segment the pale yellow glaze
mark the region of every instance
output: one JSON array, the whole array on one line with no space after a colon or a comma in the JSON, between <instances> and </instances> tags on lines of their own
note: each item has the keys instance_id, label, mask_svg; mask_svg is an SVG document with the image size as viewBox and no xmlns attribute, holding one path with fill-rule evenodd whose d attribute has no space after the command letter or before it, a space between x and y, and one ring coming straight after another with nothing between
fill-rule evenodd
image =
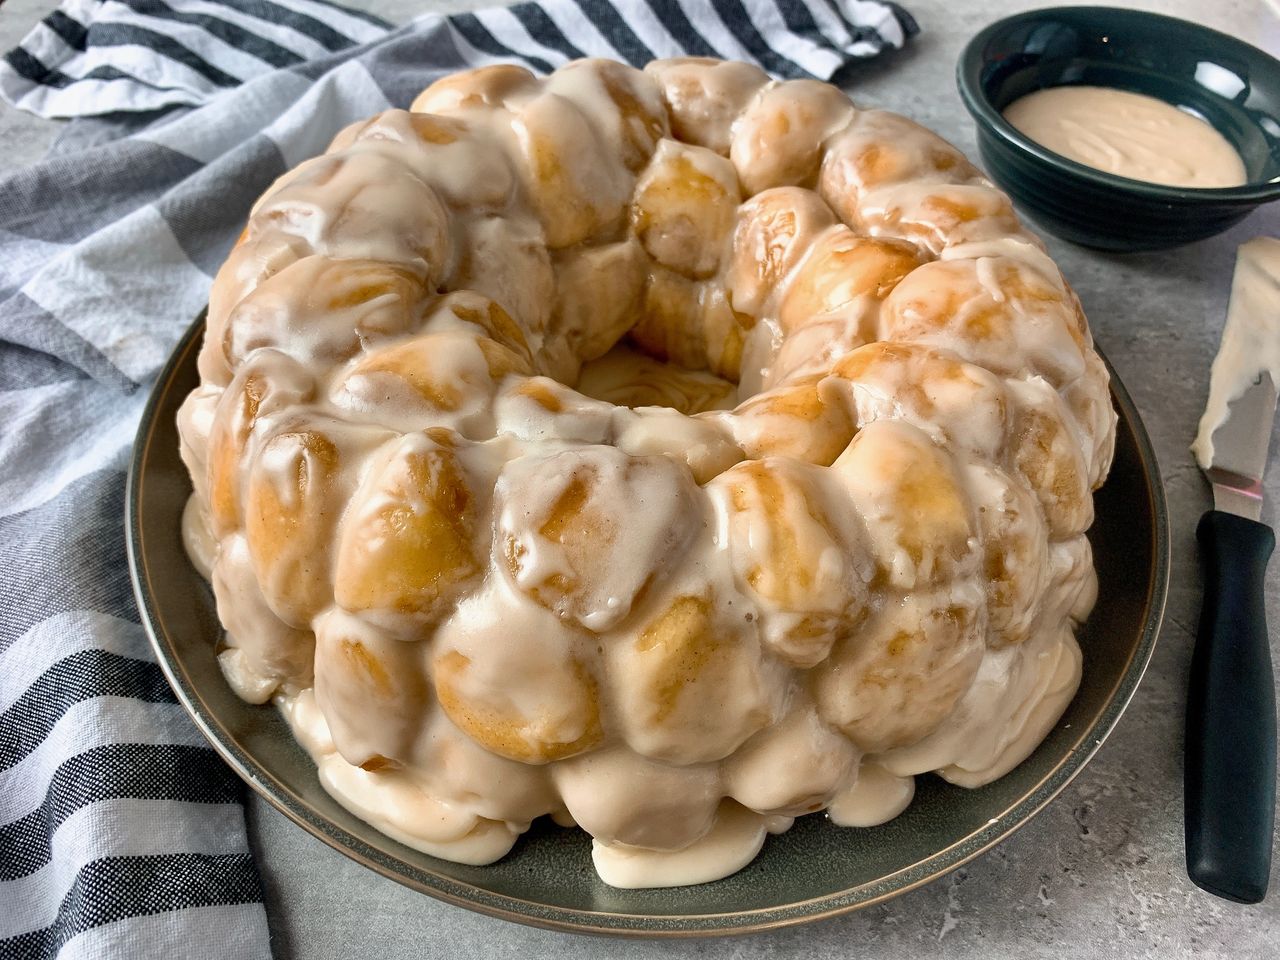
<instances>
[{"instance_id":1,"label":"pale yellow glaze","mask_svg":"<svg viewBox=\"0 0 1280 960\"><path fill-rule=\"evenodd\" d=\"M179 414L182 451L196 490L184 527L193 558L209 570L227 640L218 660L237 694L281 707L336 799L389 835L434 855L474 864L494 861L541 815L588 830L605 881L625 886L705 882L739 869L789 818L830 808L836 822L869 826L909 803L913 774L931 769L966 785L996 778L1031 752L1065 706L1080 677L1073 628L1093 604L1094 578L1084 533L1111 457L1114 423L1104 371L1073 293L1002 195L948 143L897 115L858 109L834 88L811 82L776 83L746 64L660 60L644 71L588 60L541 79L507 65L445 78L413 103L343 130L327 153L288 173L264 195L214 284L197 388Z\"/></svg>"},{"instance_id":2,"label":"pale yellow glaze","mask_svg":"<svg viewBox=\"0 0 1280 960\"><path fill-rule=\"evenodd\" d=\"M1192 450L1202 468L1211 467L1214 453L1213 432L1226 420L1231 402L1237 399L1265 372L1280 387L1280 238L1258 237L1240 246L1234 271L1227 317L1219 349L1212 366L1209 394Z\"/></svg>"},{"instance_id":3,"label":"pale yellow glaze","mask_svg":"<svg viewBox=\"0 0 1280 960\"><path fill-rule=\"evenodd\" d=\"M1237 186L1246 182L1246 171L1240 155L1223 136L1207 122L1160 99L1148 95L1104 87L1075 85L1042 89L1017 99L1004 110L1005 119L1029 138L1062 155L1105 172L1132 179L1179 187L1212 188Z\"/></svg>"}]
</instances>

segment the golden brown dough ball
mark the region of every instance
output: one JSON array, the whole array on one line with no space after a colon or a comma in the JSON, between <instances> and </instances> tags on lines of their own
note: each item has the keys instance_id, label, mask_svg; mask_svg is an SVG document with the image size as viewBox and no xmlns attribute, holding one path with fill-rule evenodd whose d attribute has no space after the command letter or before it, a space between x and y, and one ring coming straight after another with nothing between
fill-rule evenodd
<instances>
[{"instance_id":1,"label":"golden brown dough ball","mask_svg":"<svg viewBox=\"0 0 1280 960\"><path fill-rule=\"evenodd\" d=\"M517 179L508 157L486 126L469 122L466 118L388 109L349 133L344 132L342 145L331 146L329 153L345 151L355 156L365 153L381 153L405 165L420 179L435 189L443 200L464 214L482 212L496 213L505 209L513 197Z\"/></svg>"},{"instance_id":2,"label":"golden brown dough ball","mask_svg":"<svg viewBox=\"0 0 1280 960\"><path fill-rule=\"evenodd\" d=\"M576 104L548 90L521 107L514 129L523 155L523 168L529 200L544 229L546 246L557 249L592 240L620 224L632 187L632 175L624 163L615 144L605 142L603 136Z\"/></svg>"},{"instance_id":3,"label":"golden brown dough ball","mask_svg":"<svg viewBox=\"0 0 1280 960\"><path fill-rule=\"evenodd\" d=\"M597 746L603 738L598 683L576 632L499 583L468 605L466 616L452 622L434 638L432 665L436 694L443 709L456 727L491 753L524 763L541 764L569 757Z\"/></svg>"},{"instance_id":4,"label":"golden brown dough ball","mask_svg":"<svg viewBox=\"0 0 1280 960\"><path fill-rule=\"evenodd\" d=\"M659 761L683 765L718 760L729 755L748 738L777 717L781 687L776 678L777 665L767 663L752 623L711 593L689 594L676 592L649 605L633 638L620 638L606 647L616 719L630 748Z\"/></svg>"},{"instance_id":5,"label":"golden brown dough ball","mask_svg":"<svg viewBox=\"0 0 1280 960\"><path fill-rule=\"evenodd\" d=\"M1058 393L1041 378L1028 381L1009 381L1008 387L1015 403L1011 448L1014 466L1027 479L1040 502L1052 539L1059 540L1070 538L1086 531L1093 521L1093 503L1088 471L1075 429L1069 425L1070 417Z\"/></svg>"},{"instance_id":6,"label":"golden brown dough ball","mask_svg":"<svg viewBox=\"0 0 1280 960\"><path fill-rule=\"evenodd\" d=\"M653 406L614 414L613 433L615 446L630 456L665 456L687 465L696 483L702 485L745 457L720 421L704 417L684 416L671 407Z\"/></svg>"},{"instance_id":7,"label":"golden brown dough ball","mask_svg":"<svg viewBox=\"0 0 1280 960\"><path fill-rule=\"evenodd\" d=\"M837 88L823 82L802 79L782 82L765 88L747 107L733 128L729 156L737 170L747 195L753 195L770 188L784 186L812 187L815 183L826 139L848 123L854 112L853 103Z\"/></svg>"},{"instance_id":8,"label":"golden brown dough ball","mask_svg":"<svg viewBox=\"0 0 1280 960\"><path fill-rule=\"evenodd\" d=\"M1085 440L1084 450L1088 467L1090 489L1097 490L1108 475L1114 454L1115 430L1118 418L1110 396L1110 378L1107 368L1099 354L1091 350L1086 352L1084 374L1063 391L1064 400L1074 419L1080 434Z\"/></svg>"},{"instance_id":9,"label":"golden brown dough ball","mask_svg":"<svg viewBox=\"0 0 1280 960\"><path fill-rule=\"evenodd\" d=\"M573 820L601 842L626 844L653 849L683 849L707 833L712 827L721 798L720 781L715 765L673 767L638 755L622 745L579 755L555 766L551 774Z\"/></svg>"},{"instance_id":10,"label":"golden brown dough ball","mask_svg":"<svg viewBox=\"0 0 1280 960\"><path fill-rule=\"evenodd\" d=\"M709 150L667 139L660 142L652 160L637 182L632 204L632 226L643 247L657 263L693 279L705 279L717 270L735 219L740 193L734 168L728 161Z\"/></svg>"},{"instance_id":11,"label":"golden brown dough ball","mask_svg":"<svg viewBox=\"0 0 1280 960\"><path fill-rule=\"evenodd\" d=\"M855 511L862 516L869 533L869 545L884 578L894 587L909 590L955 579L976 568L975 531L970 501L952 458L915 427L903 422L884 420L864 425L831 469L847 491Z\"/></svg>"},{"instance_id":12,"label":"golden brown dough ball","mask_svg":"<svg viewBox=\"0 0 1280 960\"><path fill-rule=\"evenodd\" d=\"M862 543L856 519L847 515L841 490L829 488L821 469L786 458L771 458L738 464L720 475L707 488L726 516L729 554L740 589L759 600L764 614L761 634L774 653L793 666L812 667L826 656L836 637L848 631L863 617L874 566Z\"/></svg>"},{"instance_id":13,"label":"golden brown dough ball","mask_svg":"<svg viewBox=\"0 0 1280 960\"><path fill-rule=\"evenodd\" d=\"M308 161L283 176L254 207L249 223L250 240L269 229L300 237L316 253L337 259L370 259L422 269L426 286L433 286L449 272L453 256L451 217L437 193L397 160L378 154L352 155L325 155Z\"/></svg>"},{"instance_id":14,"label":"golden brown dough ball","mask_svg":"<svg viewBox=\"0 0 1280 960\"><path fill-rule=\"evenodd\" d=\"M188 508L201 517L197 527L207 533L211 543L213 539L209 515L209 437L212 430L218 403L225 391L211 385L203 385L192 391L183 401L175 418L179 436L179 455L192 481L193 495ZM196 565L207 579L208 573L195 558Z\"/></svg>"},{"instance_id":15,"label":"golden brown dough ball","mask_svg":"<svg viewBox=\"0 0 1280 960\"><path fill-rule=\"evenodd\" d=\"M514 378L502 386L497 395L494 408L496 433L501 437L510 437L526 443L540 443L551 435L566 444L606 444L613 438L617 410L608 403L590 398L548 377L534 377L525 379Z\"/></svg>"},{"instance_id":16,"label":"golden brown dough ball","mask_svg":"<svg viewBox=\"0 0 1280 960\"><path fill-rule=\"evenodd\" d=\"M250 438L260 420L308 401L314 393L314 379L299 363L275 351L263 350L242 366L217 403L209 433L207 459L207 475L212 533L220 537L240 527L243 517L241 506L241 474L245 467Z\"/></svg>"},{"instance_id":17,"label":"golden brown dough ball","mask_svg":"<svg viewBox=\"0 0 1280 960\"><path fill-rule=\"evenodd\" d=\"M236 533L222 539L212 574L211 582L220 621L227 631L218 651L219 666L237 694L250 703L265 703L276 691L297 692L312 684L314 637L309 630L296 629L281 621L268 606L258 583L245 536Z\"/></svg>"},{"instance_id":18,"label":"golden brown dough ball","mask_svg":"<svg viewBox=\"0 0 1280 960\"><path fill-rule=\"evenodd\" d=\"M269 230L250 240L246 228L229 255L210 290L206 332L198 357L198 368L203 382L225 386L234 374L225 352L226 327L233 308L262 282L310 253L305 240L279 231Z\"/></svg>"},{"instance_id":19,"label":"golden brown dough ball","mask_svg":"<svg viewBox=\"0 0 1280 960\"><path fill-rule=\"evenodd\" d=\"M475 135L475 131L464 119L421 112L412 112L399 109L390 109L349 127L340 132L326 152L330 154L363 149L377 149L383 144L388 146L399 144L417 148L395 155L414 167L422 158L421 151L432 147L451 146Z\"/></svg>"},{"instance_id":20,"label":"golden brown dough ball","mask_svg":"<svg viewBox=\"0 0 1280 960\"><path fill-rule=\"evenodd\" d=\"M870 233L894 236L912 241L936 256L948 248L967 243L995 240L1018 234L1022 229L1009 199L1002 191L984 183L944 184L913 183L901 186L882 196L874 195L860 203L857 224Z\"/></svg>"},{"instance_id":21,"label":"golden brown dough ball","mask_svg":"<svg viewBox=\"0 0 1280 960\"><path fill-rule=\"evenodd\" d=\"M922 342L953 351L967 360L1004 376L1043 375L1056 385L1072 382L1084 372L1084 347L1074 304L1061 287L1034 268L1008 257L982 257L975 259L933 261L918 268L900 282L886 299L881 314L882 339Z\"/></svg>"},{"instance_id":22,"label":"golden brown dough ball","mask_svg":"<svg viewBox=\"0 0 1280 960\"><path fill-rule=\"evenodd\" d=\"M340 485L341 455L338 445L318 425L302 424L275 434L259 447L249 474L245 506L245 531L254 569L269 605L281 619L295 627L308 627L313 617L332 602L329 548L348 491Z\"/></svg>"},{"instance_id":23,"label":"golden brown dough ball","mask_svg":"<svg viewBox=\"0 0 1280 960\"><path fill-rule=\"evenodd\" d=\"M725 287L734 309L759 318L763 314L764 308L789 272L797 265L822 231L834 224L834 214L814 192L795 187L780 187L757 194L739 208L733 240L733 252L725 280Z\"/></svg>"},{"instance_id":24,"label":"golden brown dough ball","mask_svg":"<svg viewBox=\"0 0 1280 960\"><path fill-rule=\"evenodd\" d=\"M836 362L829 378L822 382L824 397L839 394L846 397L859 427L878 420L900 420L919 428L939 443L953 450L970 450L988 459L1002 455L1010 422L1010 403L1002 381L983 367L964 362L951 353L924 344L878 341L858 348Z\"/></svg>"},{"instance_id":25,"label":"golden brown dough ball","mask_svg":"<svg viewBox=\"0 0 1280 960\"><path fill-rule=\"evenodd\" d=\"M531 374L532 370L518 354L490 338L456 330L424 334L365 354L354 363L333 389L334 404L368 421L399 430L425 429L430 426L444 426L459 430L489 423L488 401L498 383L511 373Z\"/></svg>"},{"instance_id":26,"label":"golden brown dough ball","mask_svg":"<svg viewBox=\"0 0 1280 960\"><path fill-rule=\"evenodd\" d=\"M735 438L749 458L756 459L771 456L787 457L822 466L831 465L853 439L856 428L845 403L822 389L820 376L811 376L788 383L752 397L737 408L731 420Z\"/></svg>"},{"instance_id":27,"label":"golden brown dough ball","mask_svg":"<svg viewBox=\"0 0 1280 960\"><path fill-rule=\"evenodd\" d=\"M348 509L339 538L335 574L335 588L337 604L350 611L390 611L400 615L432 619L442 614L463 584L481 570L471 543L476 511L473 494L447 431L407 434L381 455Z\"/></svg>"},{"instance_id":28,"label":"golden brown dough ball","mask_svg":"<svg viewBox=\"0 0 1280 960\"><path fill-rule=\"evenodd\" d=\"M921 591L899 598L889 598L882 609L853 634L842 639L828 660L815 670L814 693L821 717L843 731L865 753L877 753L915 742L932 732L946 719L969 688L982 659L984 648L980 590L972 583L957 583L936 592Z\"/></svg>"},{"instance_id":29,"label":"golden brown dough ball","mask_svg":"<svg viewBox=\"0 0 1280 960\"><path fill-rule=\"evenodd\" d=\"M677 58L650 62L644 72L656 80L669 117L672 136L683 142L707 148L726 157L729 152L733 125L760 89L770 82L768 76L759 68L748 63L699 58Z\"/></svg>"},{"instance_id":30,"label":"golden brown dough ball","mask_svg":"<svg viewBox=\"0 0 1280 960\"><path fill-rule=\"evenodd\" d=\"M656 583L664 568L673 566L680 557L699 518L694 512L696 488L687 468L664 456L632 458L612 447L590 446L509 461L498 478L495 495L497 547L515 586L564 619L595 631L606 631L625 618L640 595Z\"/></svg>"},{"instance_id":31,"label":"golden brown dough ball","mask_svg":"<svg viewBox=\"0 0 1280 960\"><path fill-rule=\"evenodd\" d=\"M648 262L638 240L631 238L624 241L592 247L578 247L559 252L555 258L556 298L551 327L554 335L564 338L570 351L580 360L589 361L604 355L635 323L642 308L647 275Z\"/></svg>"},{"instance_id":32,"label":"golden brown dough ball","mask_svg":"<svg viewBox=\"0 0 1280 960\"><path fill-rule=\"evenodd\" d=\"M547 79L545 90L574 102L602 134L604 142L620 149L622 162L633 172L639 171L647 162L660 139L668 135L668 120L657 88L642 74L616 61L596 58L571 61Z\"/></svg>"},{"instance_id":33,"label":"golden brown dough ball","mask_svg":"<svg viewBox=\"0 0 1280 960\"><path fill-rule=\"evenodd\" d=\"M434 658L435 690L444 711L458 729L492 753L523 763L550 763L594 748L602 736L595 682L580 662L572 662L553 680L544 661L535 670L542 682L535 688L547 695L530 711L526 704L517 705L491 681L484 685L485 694L470 694L468 687L480 685L471 674L479 671L474 660L453 649ZM527 664L508 663L507 668L527 673ZM577 696L550 696L552 691L573 690Z\"/></svg>"},{"instance_id":34,"label":"golden brown dough ball","mask_svg":"<svg viewBox=\"0 0 1280 960\"><path fill-rule=\"evenodd\" d=\"M905 276L925 262L917 247L902 240L858 236L843 225L838 225L818 237L787 285L779 305L778 318L784 333L790 335L812 322L837 318L850 325L864 341L876 338L874 323L879 305Z\"/></svg>"},{"instance_id":35,"label":"golden brown dough ball","mask_svg":"<svg viewBox=\"0 0 1280 960\"><path fill-rule=\"evenodd\" d=\"M416 746L415 771L427 771L432 793L447 803L454 803L490 820L520 823L528 820L530 810L553 811L563 808L552 785L549 765L524 763L493 753L459 730L442 710L430 709L423 717L425 729ZM502 790L494 789L495 784L502 784Z\"/></svg>"},{"instance_id":36,"label":"golden brown dough ball","mask_svg":"<svg viewBox=\"0 0 1280 960\"><path fill-rule=\"evenodd\" d=\"M746 338L757 322L755 318L734 309L725 291L719 284L709 283L704 285L700 299L702 311L702 328L708 369L716 375L736 383L740 378Z\"/></svg>"},{"instance_id":37,"label":"golden brown dough ball","mask_svg":"<svg viewBox=\"0 0 1280 960\"><path fill-rule=\"evenodd\" d=\"M518 356L523 368L532 369L535 363L533 354L524 330L499 303L473 291L463 290L448 294L437 301L422 327L427 330L454 330L460 328L477 330Z\"/></svg>"},{"instance_id":38,"label":"golden brown dough ball","mask_svg":"<svg viewBox=\"0 0 1280 960\"><path fill-rule=\"evenodd\" d=\"M420 274L407 267L369 260L337 260L309 255L264 280L232 309L224 334L224 352L233 369L253 351L267 346L286 352L303 364L332 363L350 358L371 342L409 332L421 322L427 296ZM308 291L302 299L296 295L299 289Z\"/></svg>"},{"instance_id":39,"label":"golden brown dough ball","mask_svg":"<svg viewBox=\"0 0 1280 960\"><path fill-rule=\"evenodd\" d=\"M257 421L263 397L268 387L261 374L247 368L242 370L219 401L210 433L207 463L211 529L216 536L223 536L240 527L242 518L240 499L240 475L245 449L250 435Z\"/></svg>"},{"instance_id":40,"label":"golden brown dough ball","mask_svg":"<svg viewBox=\"0 0 1280 960\"><path fill-rule=\"evenodd\" d=\"M703 286L676 272L656 265L651 268L645 289L644 304L637 322L628 332L628 338L644 352L655 358L688 369L699 370L708 368L707 342L701 326Z\"/></svg>"},{"instance_id":41,"label":"golden brown dough ball","mask_svg":"<svg viewBox=\"0 0 1280 960\"><path fill-rule=\"evenodd\" d=\"M415 113L446 113L485 108L504 108L508 100L529 98L537 92L538 80L527 68L511 64L496 64L442 77L433 83L415 98L409 109Z\"/></svg>"},{"instance_id":42,"label":"golden brown dough ball","mask_svg":"<svg viewBox=\"0 0 1280 960\"><path fill-rule=\"evenodd\" d=\"M819 177L819 192L845 223L852 227L861 224L860 206L875 189L915 181L934 183L960 183L981 175L957 149L929 130L897 114L874 110L859 111L852 121L829 141Z\"/></svg>"},{"instance_id":43,"label":"golden brown dough ball","mask_svg":"<svg viewBox=\"0 0 1280 960\"><path fill-rule=\"evenodd\" d=\"M482 296L496 303L529 335L535 339L546 329L556 297L555 274L551 257L542 240L540 226L530 218L507 218L495 216L484 216L470 220L460 231L457 263L446 285L450 290ZM494 269L494 264L502 264L505 269Z\"/></svg>"},{"instance_id":44,"label":"golden brown dough ball","mask_svg":"<svg viewBox=\"0 0 1280 960\"><path fill-rule=\"evenodd\" d=\"M766 386L830 371L838 358L879 336L878 321L881 303L903 277L924 261L918 249L905 241L857 236L841 223L822 233L785 285L777 310L779 325L785 337L766 378Z\"/></svg>"},{"instance_id":45,"label":"golden brown dough ball","mask_svg":"<svg viewBox=\"0 0 1280 960\"><path fill-rule=\"evenodd\" d=\"M1024 642L1032 631L1048 579L1049 562L1047 532L1037 500L1024 481L987 462L972 462L965 466L967 486L973 497L982 549L982 579L985 588L988 617L988 645L999 646Z\"/></svg>"},{"instance_id":46,"label":"golden brown dough ball","mask_svg":"<svg viewBox=\"0 0 1280 960\"><path fill-rule=\"evenodd\" d=\"M1036 628L1042 631L1069 631L1085 620L1096 602L1098 587L1098 574L1094 565L1091 543L1084 534L1049 544L1049 560L1047 568L1047 588L1042 597L1040 615Z\"/></svg>"},{"instance_id":47,"label":"golden brown dough ball","mask_svg":"<svg viewBox=\"0 0 1280 960\"><path fill-rule=\"evenodd\" d=\"M842 319L826 320L818 319L786 337L767 369L762 385L762 389L770 389L776 385L815 378L828 374L838 359L863 345L866 341L856 325Z\"/></svg>"},{"instance_id":48,"label":"golden brown dough ball","mask_svg":"<svg viewBox=\"0 0 1280 960\"><path fill-rule=\"evenodd\" d=\"M424 660L427 654L423 646L393 637L359 618L335 608L319 618L316 627L315 673L315 697L339 752L347 762L373 773L398 769L414 761L415 742L421 734L430 695Z\"/></svg>"}]
</instances>

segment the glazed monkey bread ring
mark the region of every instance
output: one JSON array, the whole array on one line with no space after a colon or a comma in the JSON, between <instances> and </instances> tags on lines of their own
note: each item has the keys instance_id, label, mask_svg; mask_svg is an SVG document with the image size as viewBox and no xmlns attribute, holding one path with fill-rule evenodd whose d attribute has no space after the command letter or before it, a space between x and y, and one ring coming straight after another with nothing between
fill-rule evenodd
<instances>
[{"instance_id":1,"label":"glazed monkey bread ring","mask_svg":"<svg viewBox=\"0 0 1280 960\"><path fill-rule=\"evenodd\" d=\"M1106 374L1073 291L1001 194L954 147L899 115L856 108L837 88L811 80L777 82L745 63L657 60L643 70L587 59L540 79L516 66L492 66L441 79L412 103L344 129L326 153L284 174L261 198L212 289L198 386L180 412L182 451L196 489L184 521L191 554L211 580L226 637L218 655L227 680L246 701L276 701L338 801L392 837L432 855L475 865L498 860L539 815L589 831L600 876L619 887L710 881L739 869L796 816L825 809L837 824L867 826L892 818L910 802L914 775L929 770L966 787L997 779L1027 756L1061 715L1081 676L1074 627L1091 609L1097 588L1086 530L1112 454L1114 424Z\"/></svg>"}]
</instances>

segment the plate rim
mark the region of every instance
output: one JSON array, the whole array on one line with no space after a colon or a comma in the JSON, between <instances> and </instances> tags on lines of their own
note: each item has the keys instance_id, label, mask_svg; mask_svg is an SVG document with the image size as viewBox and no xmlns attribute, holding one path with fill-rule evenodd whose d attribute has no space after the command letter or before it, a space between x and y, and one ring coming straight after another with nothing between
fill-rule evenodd
<instances>
[{"instance_id":1,"label":"plate rim","mask_svg":"<svg viewBox=\"0 0 1280 960\"><path fill-rule=\"evenodd\" d=\"M1107 357L1093 344L1108 370L1112 400L1133 435L1152 517L1153 551L1143 606L1145 615L1139 641L1105 700L1105 707L1040 780L982 827L904 868L859 885L787 904L703 914L662 915L588 910L552 905L496 892L392 858L313 809L229 736L187 676L156 607L142 535L143 476L158 421L156 412L171 392L174 377L202 338L208 308L202 310L178 341L156 379L141 416L127 472L124 516L129 574L142 625L165 676L186 713L222 760L264 800L314 837L376 873L433 898L489 916L554 931L615 937L679 939L746 935L832 918L878 904L937 880L987 852L1019 830L1055 798L1080 774L1118 724L1150 664L1165 613L1171 568L1171 546L1167 505L1157 458L1138 409ZM921 873L904 883L860 898L857 894L913 871Z\"/></svg>"}]
</instances>

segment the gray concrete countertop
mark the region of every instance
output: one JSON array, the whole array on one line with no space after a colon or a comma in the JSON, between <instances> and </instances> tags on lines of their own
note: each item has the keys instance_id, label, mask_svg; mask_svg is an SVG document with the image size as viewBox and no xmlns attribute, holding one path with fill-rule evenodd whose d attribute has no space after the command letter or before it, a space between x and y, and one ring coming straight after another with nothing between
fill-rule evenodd
<instances>
[{"instance_id":1,"label":"gray concrete countertop","mask_svg":"<svg viewBox=\"0 0 1280 960\"><path fill-rule=\"evenodd\" d=\"M1280 235L1280 208L1256 213L1226 236L1172 252L1121 256L1096 253L1048 238L1051 251L1082 299L1095 335L1141 410L1159 456L1171 513L1173 569L1167 612L1155 658L1131 706L1095 759L1066 791L1013 837L986 855L925 888L844 918L752 937L680 943L626 942L557 934L491 919L421 896L366 870L312 838L255 798L249 806L249 827L265 882L276 957L339 958L621 958L639 960L669 955L748 960L765 956L902 958L929 955L971 958L1273 957L1280 953L1280 877L1273 873L1271 897L1250 908L1219 901L1192 886L1185 875L1182 840L1181 751L1186 679L1201 595L1193 528L1211 500L1188 450L1203 403L1209 368L1221 328L1235 247L1257 234ZM966 38L1000 13L1052 3L1017 0L996 5L972 0L903 0L924 30L907 52L855 68L848 87L857 101L898 110L935 129L975 157L974 131L955 91L952 70ZM1194 19L1280 53L1280 16L1260 0L1138 0L1129 4ZM55 135L56 125L0 106L0 171L37 159ZM53 4L48 0L9 0L0 13L0 47L11 47ZM479 6L478 2L426 3L419 0L357 3L397 22L424 8ZM1276 638L1280 633L1280 561L1268 574L1268 613ZM1280 518L1280 470L1273 456L1264 521Z\"/></svg>"}]
</instances>

